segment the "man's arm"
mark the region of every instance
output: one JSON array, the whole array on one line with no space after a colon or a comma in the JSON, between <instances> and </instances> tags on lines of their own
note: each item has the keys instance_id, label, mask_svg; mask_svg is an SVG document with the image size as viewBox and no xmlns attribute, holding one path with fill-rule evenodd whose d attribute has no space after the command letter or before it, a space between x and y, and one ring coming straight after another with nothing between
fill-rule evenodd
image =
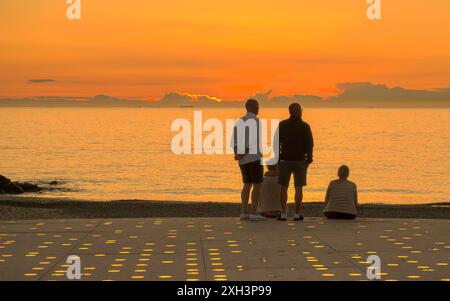
<instances>
[{"instance_id":1,"label":"man's arm","mask_svg":"<svg viewBox=\"0 0 450 301\"><path fill-rule=\"evenodd\" d=\"M234 152L235 156L236 155L238 150L237 145L237 126L235 125L233 129L233 132L231 140L231 147L233 148Z\"/></svg>"},{"instance_id":2,"label":"man's arm","mask_svg":"<svg viewBox=\"0 0 450 301\"><path fill-rule=\"evenodd\" d=\"M313 161L313 156L314 140L310 125L307 125L307 130L306 141L307 139L306 148L306 153L307 157L306 160L308 164L312 163Z\"/></svg>"},{"instance_id":3,"label":"man's arm","mask_svg":"<svg viewBox=\"0 0 450 301\"><path fill-rule=\"evenodd\" d=\"M233 130L233 133L231 141L231 145L234 151L234 156L235 160L239 161L240 160L244 157L244 154L238 154L238 131L237 126L236 124Z\"/></svg>"},{"instance_id":4,"label":"man's arm","mask_svg":"<svg viewBox=\"0 0 450 301\"><path fill-rule=\"evenodd\" d=\"M279 124L275 132L272 143L273 152L275 156L271 162L270 161L269 165L275 165L279 163L280 151L280 127Z\"/></svg>"}]
</instances>

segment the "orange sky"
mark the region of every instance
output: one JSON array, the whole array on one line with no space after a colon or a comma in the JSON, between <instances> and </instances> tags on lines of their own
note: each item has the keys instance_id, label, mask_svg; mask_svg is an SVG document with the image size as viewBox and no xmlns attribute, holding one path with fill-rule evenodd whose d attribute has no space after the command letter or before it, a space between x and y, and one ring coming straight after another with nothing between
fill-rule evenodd
<instances>
[{"instance_id":1,"label":"orange sky","mask_svg":"<svg viewBox=\"0 0 450 301\"><path fill-rule=\"evenodd\" d=\"M228 100L240 100L259 91L273 89L274 95L302 93L325 95L336 93L333 85L340 82L369 81L412 88L427 89L450 86L450 0L419 1L399 0L382 1L382 21L369 21L366 17L366 0L244 0L240 1L220 0L82 0L82 20L68 21L65 14L66 0L1 0L0 5L0 97L47 96L92 96L98 94L107 94L112 96L159 99L167 92L174 91L212 95ZM54 79L49 83L28 83L34 79Z\"/></svg>"}]
</instances>

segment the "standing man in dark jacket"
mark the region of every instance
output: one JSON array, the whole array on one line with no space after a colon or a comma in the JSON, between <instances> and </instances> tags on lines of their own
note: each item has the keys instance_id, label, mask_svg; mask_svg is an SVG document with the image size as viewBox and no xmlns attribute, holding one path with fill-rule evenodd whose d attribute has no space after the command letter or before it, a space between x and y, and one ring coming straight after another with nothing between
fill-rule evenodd
<instances>
[{"instance_id":1,"label":"standing man in dark jacket","mask_svg":"<svg viewBox=\"0 0 450 301\"><path fill-rule=\"evenodd\" d=\"M302 221L303 217L301 214L301 207L303 199L303 187L307 185L307 170L309 166L313 161L313 150L314 144L312 132L310 126L302 120L302 109L299 103L295 103L289 106L290 118L281 122L278 129L279 141L279 183L282 187L280 197L282 211L278 220L283 221L287 221L286 205L287 207L288 191L289 185L292 174L294 175L295 193L295 212L294 221Z\"/></svg>"}]
</instances>

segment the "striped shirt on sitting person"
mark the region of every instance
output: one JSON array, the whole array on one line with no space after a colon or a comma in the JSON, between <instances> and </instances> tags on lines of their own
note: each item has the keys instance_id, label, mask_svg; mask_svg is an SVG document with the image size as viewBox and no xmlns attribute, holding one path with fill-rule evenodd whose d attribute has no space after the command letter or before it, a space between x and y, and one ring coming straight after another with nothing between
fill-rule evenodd
<instances>
[{"instance_id":1,"label":"striped shirt on sitting person","mask_svg":"<svg viewBox=\"0 0 450 301\"><path fill-rule=\"evenodd\" d=\"M356 184L352 182L347 179L349 175L349 168L346 166L341 166L338 171L339 179L332 181L329 185L326 195L325 200L325 204L323 212L326 217L332 219L353 219L356 217L357 211L356 209L358 200Z\"/></svg>"}]
</instances>

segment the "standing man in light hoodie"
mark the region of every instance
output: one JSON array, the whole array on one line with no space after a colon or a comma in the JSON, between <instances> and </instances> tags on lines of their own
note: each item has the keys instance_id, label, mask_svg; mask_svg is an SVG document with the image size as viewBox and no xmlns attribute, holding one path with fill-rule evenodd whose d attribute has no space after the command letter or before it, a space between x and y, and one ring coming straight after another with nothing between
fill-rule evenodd
<instances>
[{"instance_id":1,"label":"standing man in light hoodie","mask_svg":"<svg viewBox=\"0 0 450 301\"><path fill-rule=\"evenodd\" d=\"M263 221L267 219L257 213L257 209L261 196L261 187L263 180L264 167L262 163L261 130L260 121L257 116L259 113L259 104L257 100L249 99L245 105L247 113L238 120L234 128L232 143L235 155L235 160L239 161L239 166L241 171L243 182L243 188L241 193L242 209L240 220ZM249 204L250 193L252 201L251 209L249 210Z\"/></svg>"}]
</instances>

